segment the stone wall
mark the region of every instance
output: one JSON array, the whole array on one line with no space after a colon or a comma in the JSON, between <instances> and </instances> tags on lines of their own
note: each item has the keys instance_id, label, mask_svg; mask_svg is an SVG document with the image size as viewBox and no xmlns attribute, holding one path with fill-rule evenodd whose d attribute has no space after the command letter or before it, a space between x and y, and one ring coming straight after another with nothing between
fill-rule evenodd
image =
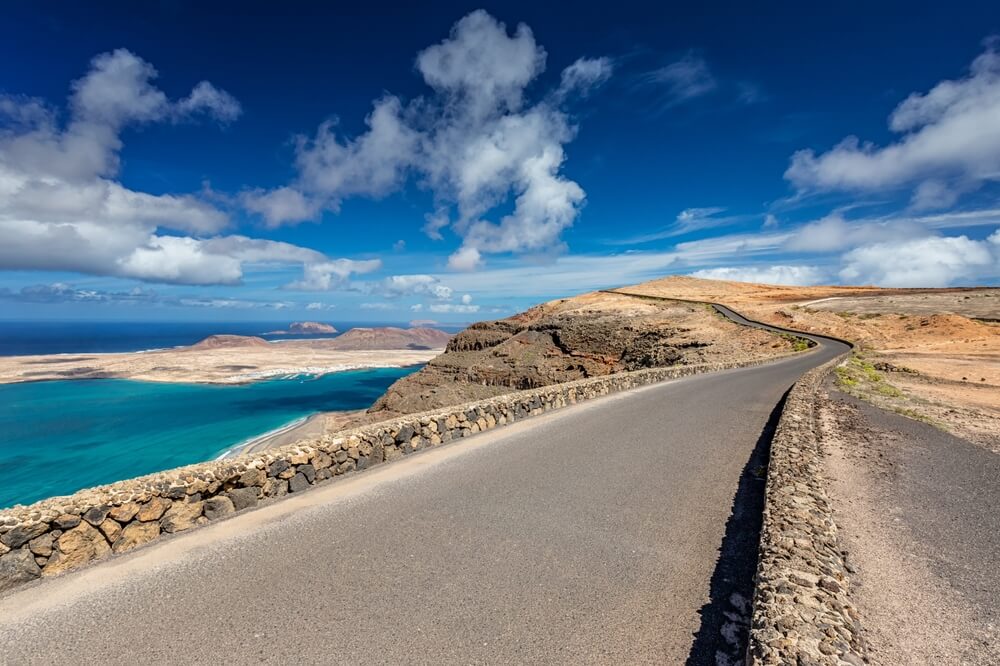
<instances>
[{"instance_id":1,"label":"stone wall","mask_svg":"<svg viewBox=\"0 0 1000 666\"><path fill-rule=\"evenodd\" d=\"M85 490L70 496L46 499L29 506L18 506L0 511L0 592L41 577L61 573L135 548L169 534L181 532L284 495L303 491L314 485L419 451L585 400L688 375L767 363L778 357L750 361L654 368L575 381L506 395L431 412L420 413L362 427L318 440L194 465Z\"/></svg>"},{"instance_id":2,"label":"stone wall","mask_svg":"<svg viewBox=\"0 0 1000 666\"><path fill-rule=\"evenodd\" d=\"M847 664L862 665L865 651L858 613L850 601L848 567L844 554L838 547L837 528L822 471L821 450L815 419L816 395L826 374L842 361L841 357L805 373L789 393L771 447L766 487L766 500L755 589L747 663L751 665L806 664L819 666Z\"/></svg>"}]
</instances>

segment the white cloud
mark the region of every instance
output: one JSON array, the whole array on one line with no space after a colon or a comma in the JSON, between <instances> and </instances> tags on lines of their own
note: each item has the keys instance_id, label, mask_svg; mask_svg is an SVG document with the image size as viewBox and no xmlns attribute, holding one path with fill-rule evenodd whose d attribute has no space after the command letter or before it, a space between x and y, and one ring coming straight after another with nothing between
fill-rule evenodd
<instances>
[{"instance_id":1,"label":"white cloud","mask_svg":"<svg viewBox=\"0 0 1000 666\"><path fill-rule=\"evenodd\" d=\"M473 304L431 303L427 307L428 312L436 313L469 314L479 312L481 306Z\"/></svg>"},{"instance_id":2,"label":"white cloud","mask_svg":"<svg viewBox=\"0 0 1000 666\"><path fill-rule=\"evenodd\" d=\"M420 295L430 296L439 300L451 300L454 291L443 283L436 277L424 274L391 275L378 282L360 284L362 290L383 295L389 298L396 298L405 296Z\"/></svg>"},{"instance_id":3,"label":"white cloud","mask_svg":"<svg viewBox=\"0 0 1000 666\"><path fill-rule=\"evenodd\" d=\"M930 237L871 244L856 248L843 255L844 267L839 273L843 281L854 284L872 284L888 287L945 287L960 281L973 281L986 278L996 278L1000 273L1000 229L983 241L970 240L966 235L951 237Z\"/></svg>"},{"instance_id":4,"label":"white cloud","mask_svg":"<svg viewBox=\"0 0 1000 666\"><path fill-rule=\"evenodd\" d=\"M472 303L473 297L469 294L464 294L461 298L462 305L463 304L468 305Z\"/></svg>"},{"instance_id":5,"label":"white cloud","mask_svg":"<svg viewBox=\"0 0 1000 666\"><path fill-rule=\"evenodd\" d=\"M187 307L218 309L236 309L240 310L257 309L263 309L285 310L295 307L294 303L286 301L257 301L229 298L209 298L199 297L197 298L182 298L177 300L176 304Z\"/></svg>"},{"instance_id":6,"label":"white cloud","mask_svg":"<svg viewBox=\"0 0 1000 666\"><path fill-rule=\"evenodd\" d=\"M469 246L464 246L449 257L448 263L448 267L454 270L463 271L474 271L482 265L481 254L475 247Z\"/></svg>"},{"instance_id":7,"label":"white cloud","mask_svg":"<svg viewBox=\"0 0 1000 666\"><path fill-rule=\"evenodd\" d=\"M813 285L821 283L824 279L824 272L814 266L802 265L770 265L761 266L721 267L696 271L691 273L692 277L708 279L783 285Z\"/></svg>"},{"instance_id":8,"label":"white cloud","mask_svg":"<svg viewBox=\"0 0 1000 666\"><path fill-rule=\"evenodd\" d=\"M286 289L305 291L325 291L345 287L350 277L355 274L365 274L378 270L381 266L381 261L377 259L367 260L354 260L342 258L323 262L307 264L303 266L303 279L287 284Z\"/></svg>"},{"instance_id":9,"label":"white cloud","mask_svg":"<svg viewBox=\"0 0 1000 666\"><path fill-rule=\"evenodd\" d=\"M728 209L722 207L694 207L685 209L678 213L673 223L661 231L629 237L609 239L605 242L610 245L635 245L672 238L693 232L733 225L759 216L753 215L720 215Z\"/></svg>"},{"instance_id":10,"label":"white cloud","mask_svg":"<svg viewBox=\"0 0 1000 666\"><path fill-rule=\"evenodd\" d=\"M179 121L199 113L227 123L240 115L240 104L229 94L204 81L197 84L188 96L174 102L152 83L157 74L152 65L123 48L94 58L88 73L72 84L68 121L61 126L55 113L39 100L0 95L0 133L0 269L66 271L184 284L228 284L241 282L245 262L294 264L327 261L323 254L284 243L233 236L215 236L230 224L226 213L193 194L154 195L126 188L117 180L122 146L121 133L126 126L162 121Z\"/></svg>"},{"instance_id":11,"label":"white cloud","mask_svg":"<svg viewBox=\"0 0 1000 666\"><path fill-rule=\"evenodd\" d=\"M331 310L337 307L333 304L329 304L318 302L311 302L306 305L306 310L311 311Z\"/></svg>"},{"instance_id":12,"label":"white cloud","mask_svg":"<svg viewBox=\"0 0 1000 666\"><path fill-rule=\"evenodd\" d=\"M195 86L189 96L179 101L176 105L177 113L182 116L203 112L224 122L230 122L235 120L242 114L242 108L238 101L228 93L217 88L209 82L203 81Z\"/></svg>"},{"instance_id":13,"label":"white cloud","mask_svg":"<svg viewBox=\"0 0 1000 666\"><path fill-rule=\"evenodd\" d=\"M835 213L821 219L806 224L796 229L784 245L787 250L805 252L829 252L847 249L868 243L897 240L930 233L916 220L893 218L882 220L872 220L848 221L839 214Z\"/></svg>"},{"instance_id":14,"label":"white cloud","mask_svg":"<svg viewBox=\"0 0 1000 666\"><path fill-rule=\"evenodd\" d=\"M689 52L681 59L667 65L645 73L641 78L642 83L655 86L661 90L661 108L669 108L712 92L719 87L705 60L693 52Z\"/></svg>"},{"instance_id":15,"label":"white cloud","mask_svg":"<svg viewBox=\"0 0 1000 666\"><path fill-rule=\"evenodd\" d=\"M435 210L426 216L425 234L439 240L448 225L462 238L462 245L448 262L455 270L472 270L482 265L486 254L519 253L547 254L561 250L560 234L573 223L586 196L581 188L562 174L565 152L563 146L574 138L575 129L560 104L571 90L582 94L608 78L613 67L608 59L579 59L563 72L561 88L534 105L527 104L525 91L544 69L546 54L526 25L518 25L513 32L486 12L478 9L456 22L447 38L417 54L416 68L433 92L408 104L389 94L376 101L365 132L354 138L337 137L333 121L322 124L314 138L297 140L298 178L283 189L295 192L296 206L265 206L270 193L254 192L246 199L271 225L298 220L317 207L337 211L343 199L352 196L381 197L399 189L410 174L434 193ZM498 220L487 218L491 210L513 199L513 209Z\"/></svg>"},{"instance_id":16,"label":"white cloud","mask_svg":"<svg viewBox=\"0 0 1000 666\"><path fill-rule=\"evenodd\" d=\"M397 309L394 305L384 302L365 302L360 304L360 308L364 310L370 310L387 311Z\"/></svg>"},{"instance_id":17,"label":"white cloud","mask_svg":"<svg viewBox=\"0 0 1000 666\"><path fill-rule=\"evenodd\" d=\"M155 291L138 287L124 291L111 291L89 288L79 288L69 284L58 282L25 286L18 290L0 289L0 300L6 300L39 304L78 303L133 306L137 305L229 309L270 309L283 310L293 308L298 304L287 301L270 301L252 300L223 297L186 297L164 296Z\"/></svg>"},{"instance_id":18,"label":"white cloud","mask_svg":"<svg viewBox=\"0 0 1000 666\"><path fill-rule=\"evenodd\" d=\"M889 129L901 135L898 140L884 147L862 142L856 137L848 137L830 151L818 155L810 149L794 153L785 177L802 190L819 190L876 191L911 186L915 188L912 204L916 207L938 207L952 205L962 193L974 189L984 182L1000 180L1000 54L996 49L997 41L991 41L984 52L973 61L968 75L960 79L942 81L926 93L914 93L896 107L889 118Z\"/></svg>"},{"instance_id":19,"label":"white cloud","mask_svg":"<svg viewBox=\"0 0 1000 666\"><path fill-rule=\"evenodd\" d=\"M262 217L268 227L274 228L291 221L303 221L317 218L321 209L319 202L307 199L300 191L289 187L281 187L270 191L258 189L243 192L240 196L241 203L247 210Z\"/></svg>"},{"instance_id":20,"label":"white cloud","mask_svg":"<svg viewBox=\"0 0 1000 666\"><path fill-rule=\"evenodd\" d=\"M594 58L581 57L562 71L561 78L561 83L555 95L562 97L575 92L582 95L586 95L594 88L605 82L611 77L613 70L613 65L610 59L606 57Z\"/></svg>"}]
</instances>

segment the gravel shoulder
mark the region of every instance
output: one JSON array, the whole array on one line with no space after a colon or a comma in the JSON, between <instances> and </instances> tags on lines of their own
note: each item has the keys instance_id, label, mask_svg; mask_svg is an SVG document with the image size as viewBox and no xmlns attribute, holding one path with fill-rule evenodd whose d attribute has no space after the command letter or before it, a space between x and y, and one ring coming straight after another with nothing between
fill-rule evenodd
<instances>
[{"instance_id":1,"label":"gravel shoulder","mask_svg":"<svg viewBox=\"0 0 1000 666\"><path fill-rule=\"evenodd\" d=\"M862 614L873 663L886 665L923 664L995 664L1000 644L1000 456L929 425L882 410L832 388L820 405L820 434L827 453L826 471L830 478L837 522L853 569L854 597Z\"/></svg>"}]
</instances>

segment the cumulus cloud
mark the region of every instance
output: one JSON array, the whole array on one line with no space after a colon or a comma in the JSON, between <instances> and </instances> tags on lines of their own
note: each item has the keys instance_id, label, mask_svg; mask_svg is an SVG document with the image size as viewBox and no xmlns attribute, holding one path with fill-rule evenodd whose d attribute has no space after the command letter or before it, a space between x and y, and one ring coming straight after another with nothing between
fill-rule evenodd
<instances>
[{"instance_id":1,"label":"cumulus cloud","mask_svg":"<svg viewBox=\"0 0 1000 666\"><path fill-rule=\"evenodd\" d=\"M347 286L352 275L369 273L379 269L381 265L381 261L377 259L365 260L341 259L306 264L303 267L303 278L286 285L287 289L302 291L326 291Z\"/></svg>"},{"instance_id":2,"label":"cumulus cloud","mask_svg":"<svg viewBox=\"0 0 1000 666\"><path fill-rule=\"evenodd\" d=\"M337 307L333 304L329 304L318 302L312 302L307 304L306 310L311 311L331 310Z\"/></svg>"},{"instance_id":3,"label":"cumulus cloud","mask_svg":"<svg viewBox=\"0 0 1000 666\"><path fill-rule=\"evenodd\" d=\"M915 219L893 218L882 220L847 221L841 214L835 213L818 220L802 225L795 230L785 244L785 249L792 251L809 252L829 252L843 250L865 244L905 239L918 235L926 235L930 233L925 226Z\"/></svg>"},{"instance_id":4,"label":"cumulus cloud","mask_svg":"<svg viewBox=\"0 0 1000 666\"><path fill-rule=\"evenodd\" d=\"M843 255L844 266L840 273L842 281L853 284L872 284L889 287L944 287L958 282L989 278L995 279L1000 273L1000 229L983 241L970 240L967 236L941 237L936 236L871 244L856 248Z\"/></svg>"},{"instance_id":5,"label":"cumulus cloud","mask_svg":"<svg viewBox=\"0 0 1000 666\"><path fill-rule=\"evenodd\" d=\"M482 264L484 255L500 253L548 253L561 249L560 234L573 223L586 197L579 185L563 175L564 147L576 134L563 102L585 94L611 76L612 64L607 58L580 58L562 73L560 87L534 104L527 102L526 89L545 68L546 54L527 25L519 24L513 31L480 9L457 21L446 39L419 52L415 66L432 93L406 104L391 94L376 100L364 133L352 138L336 134L336 120L323 123L313 138L299 137L296 146L297 179L286 187L270 192L247 193L248 207L273 225L301 220L319 208L336 211L344 199L353 196L381 197L397 190L411 177L434 193L435 210L427 215L424 232L438 240L449 226L463 241L448 263L455 270L473 270ZM513 200L513 207L499 218L489 219L491 210ZM280 201L296 205L273 205L281 190Z\"/></svg>"},{"instance_id":6,"label":"cumulus cloud","mask_svg":"<svg viewBox=\"0 0 1000 666\"><path fill-rule=\"evenodd\" d=\"M155 122L178 122L200 114L223 123L237 119L242 109L234 97L203 80L187 96L174 101L154 85L155 67L125 49L95 56L87 73L72 84L67 121L60 124L58 114L40 100L0 95L0 269L67 271L182 284L229 284L241 282L245 262L303 263L327 261L323 254L284 243L233 236L217 236L229 223L227 214L202 198L191 194L154 195L126 188L116 178L120 167L121 133L126 127Z\"/></svg>"},{"instance_id":7,"label":"cumulus cloud","mask_svg":"<svg viewBox=\"0 0 1000 666\"><path fill-rule=\"evenodd\" d=\"M301 191L288 187L281 187L270 191L258 189L243 192L240 196L240 201L247 210L260 216L265 222L267 226L272 228L280 226L290 220L303 221L317 218L322 208L318 201L308 199Z\"/></svg>"},{"instance_id":8,"label":"cumulus cloud","mask_svg":"<svg viewBox=\"0 0 1000 666\"><path fill-rule=\"evenodd\" d=\"M692 272L690 276L698 278L781 285L813 285L821 283L824 278L824 272L815 266L801 265L772 265L764 266L719 267Z\"/></svg>"},{"instance_id":9,"label":"cumulus cloud","mask_svg":"<svg viewBox=\"0 0 1000 666\"><path fill-rule=\"evenodd\" d=\"M914 187L912 202L918 208L950 206L965 192L975 189L985 182L1000 180L1000 54L997 50L998 40L988 41L985 51L974 60L967 75L959 79L942 81L925 93L914 93L896 107L889 117L889 129L900 135L898 140L885 146L860 141L856 136L848 137L829 151L818 155L812 150L801 150L794 154L784 177L801 190L875 191L907 187Z\"/></svg>"},{"instance_id":10,"label":"cumulus cloud","mask_svg":"<svg viewBox=\"0 0 1000 666\"><path fill-rule=\"evenodd\" d=\"M451 300L454 291L434 276L422 274L412 274L410 275L397 275L389 276L378 282L364 284L363 288L372 293L377 293L389 298L418 295L430 296L438 300Z\"/></svg>"}]
</instances>

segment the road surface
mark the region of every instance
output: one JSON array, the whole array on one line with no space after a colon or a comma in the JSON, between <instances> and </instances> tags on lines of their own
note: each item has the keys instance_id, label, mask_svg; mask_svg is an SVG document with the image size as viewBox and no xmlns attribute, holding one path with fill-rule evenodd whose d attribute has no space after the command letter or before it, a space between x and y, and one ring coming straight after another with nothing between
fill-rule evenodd
<instances>
[{"instance_id":1,"label":"road surface","mask_svg":"<svg viewBox=\"0 0 1000 666\"><path fill-rule=\"evenodd\" d=\"M42 581L0 600L0 660L4 663L348 663L352 664L597 663L715 663L715 652L739 651L720 634L726 617L747 605L756 550L763 456L783 395L802 373L846 350L846 345L826 340L819 350L758 367L696 376L610 396L433 449L172 538L74 574Z\"/></svg>"}]
</instances>

